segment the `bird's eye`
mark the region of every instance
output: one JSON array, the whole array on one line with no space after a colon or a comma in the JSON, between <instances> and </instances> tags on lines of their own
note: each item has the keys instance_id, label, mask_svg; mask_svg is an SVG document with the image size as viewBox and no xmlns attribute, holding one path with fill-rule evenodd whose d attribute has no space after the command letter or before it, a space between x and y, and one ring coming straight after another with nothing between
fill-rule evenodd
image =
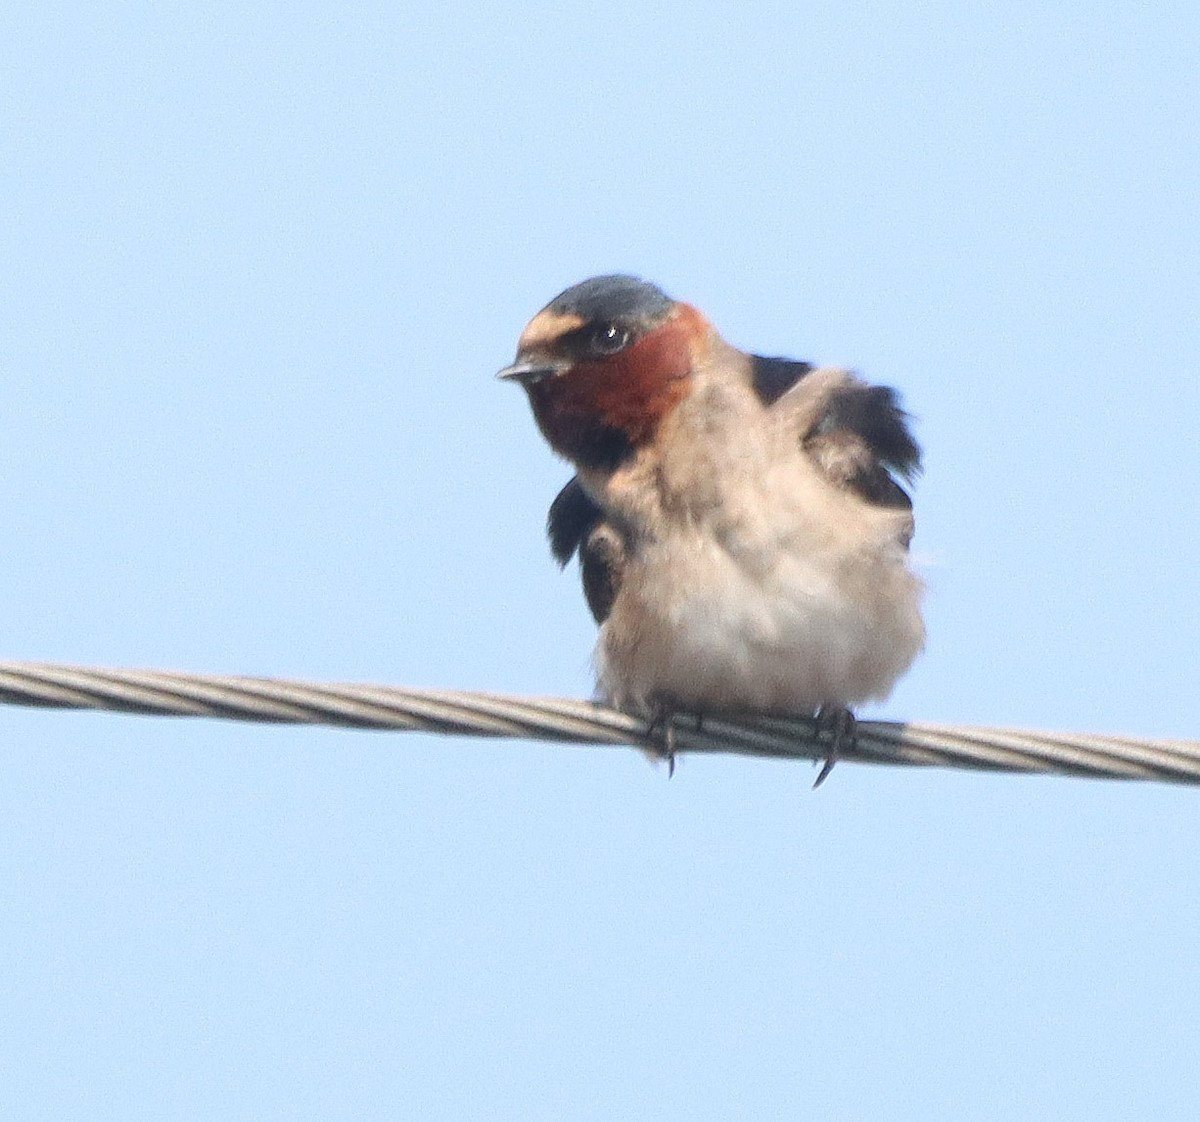
<instances>
[{"instance_id":1,"label":"bird's eye","mask_svg":"<svg viewBox=\"0 0 1200 1122\"><path fill-rule=\"evenodd\" d=\"M591 330L588 336L588 347L595 355L608 356L618 353L628 345L630 338L630 332L614 324L601 324Z\"/></svg>"}]
</instances>

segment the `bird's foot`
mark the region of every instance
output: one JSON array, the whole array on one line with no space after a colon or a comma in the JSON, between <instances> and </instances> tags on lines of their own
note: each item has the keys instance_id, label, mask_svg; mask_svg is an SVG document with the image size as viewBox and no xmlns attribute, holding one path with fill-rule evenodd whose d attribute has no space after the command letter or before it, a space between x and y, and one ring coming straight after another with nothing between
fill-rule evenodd
<instances>
[{"instance_id":1,"label":"bird's foot","mask_svg":"<svg viewBox=\"0 0 1200 1122\"><path fill-rule=\"evenodd\" d=\"M704 718L702 713L689 714L679 708L676 702L669 699L656 698L650 706L646 736L648 743L647 749L654 758L666 760L668 767L668 779L674 775L676 743L675 734L675 718L689 715L694 719L696 732L702 731Z\"/></svg>"},{"instance_id":2,"label":"bird's foot","mask_svg":"<svg viewBox=\"0 0 1200 1122\"><path fill-rule=\"evenodd\" d=\"M831 739L822 768L813 785L814 790L820 786L828 776L845 748L853 748L856 738L856 721L853 713L845 706L821 706L816 715L817 733L828 732Z\"/></svg>"}]
</instances>

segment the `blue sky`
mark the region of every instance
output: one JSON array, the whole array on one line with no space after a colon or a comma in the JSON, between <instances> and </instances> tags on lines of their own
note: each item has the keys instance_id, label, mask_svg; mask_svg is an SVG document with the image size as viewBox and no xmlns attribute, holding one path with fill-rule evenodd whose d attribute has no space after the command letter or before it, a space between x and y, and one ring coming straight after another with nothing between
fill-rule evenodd
<instances>
[{"instance_id":1,"label":"blue sky","mask_svg":"<svg viewBox=\"0 0 1200 1122\"><path fill-rule=\"evenodd\" d=\"M881 713L902 718L1200 738L1196 523L1200 260L1193 5L1008 4L560 5L69 4L49 2L8 11L0 44L0 200L4 657L588 696L593 629L573 573L558 574L541 538L546 505L568 473L538 438L521 393L493 381L528 317L565 286L598 271L637 271L703 308L733 343L848 366L902 389L926 449L915 544L928 581L929 649ZM735 758L685 758L671 781L632 751L0 709L0 1114L15 1118L1193 1118L1200 1110L1200 803L1185 788L844 766L814 795L808 767Z\"/></svg>"}]
</instances>

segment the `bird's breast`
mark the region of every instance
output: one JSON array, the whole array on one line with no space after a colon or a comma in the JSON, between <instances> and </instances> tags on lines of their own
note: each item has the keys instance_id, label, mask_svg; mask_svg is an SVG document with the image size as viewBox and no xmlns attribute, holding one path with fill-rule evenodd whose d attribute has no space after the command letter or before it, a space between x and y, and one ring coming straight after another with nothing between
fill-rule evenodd
<instances>
[{"instance_id":1,"label":"bird's breast","mask_svg":"<svg viewBox=\"0 0 1200 1122\"><path fill-rule=\"evenodd\" d=\"M828 487L801 464L782 465L730 489L717 487L702 506L672 518L668 501L631 552L614 607L602 630L597 655L601 692L618 706L644 710L662 702L687 710L749 709L762 711L811 712L823 705L850 705L885 696L922 647L924 634L919 607L921 583L909 569L884 513L873 512Z\"/></svg>"}]
</instances>

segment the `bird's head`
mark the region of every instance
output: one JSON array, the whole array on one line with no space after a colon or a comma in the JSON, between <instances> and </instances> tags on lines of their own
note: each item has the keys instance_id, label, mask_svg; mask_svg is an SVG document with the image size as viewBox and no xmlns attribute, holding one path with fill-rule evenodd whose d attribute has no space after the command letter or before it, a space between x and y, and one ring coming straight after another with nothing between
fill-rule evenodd
<instances>
[{"instance_id":1,"label":"bird's head","mask_svg":"<svg viewBox=\"0 0 1200 1122\"><path fill-rule=\"evenodd\" d=\"M515 362L498 373L501 378L519 383L527 391L538 426L556 452L583 467L611 470L654 436L660 422L687 395L694 366L709 344L713 328L695 308L671 299L653 284L632 276L611 275L592 278L565 290L533 318L521 334Z\"/></svg>"}]
</instances>

